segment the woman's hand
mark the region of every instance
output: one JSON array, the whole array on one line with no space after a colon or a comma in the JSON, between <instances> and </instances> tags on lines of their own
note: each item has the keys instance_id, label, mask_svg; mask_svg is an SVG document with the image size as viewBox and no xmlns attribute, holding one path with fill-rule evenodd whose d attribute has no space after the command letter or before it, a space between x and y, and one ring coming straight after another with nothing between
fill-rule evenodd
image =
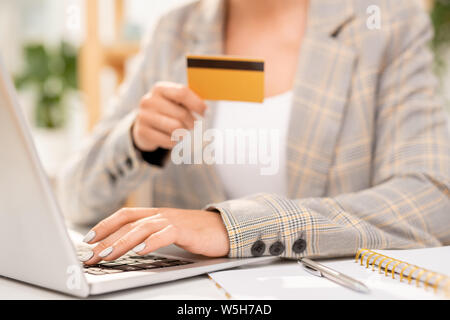
<instances>
[{"instance_id":1,"label":"woman's hand","mask_svg":"<svg viewBox=\"0 0 450 320\"><path fill-rule=\"evenodd\" d=\"M207 211L173 209L168 208L124 208L97 224L85 237L85 242L92 244L100 242L86 258L85 264L95 264L102 260L110 261L118 258L133 249L138 255L144 255L166 246L173 244L193 253L213 257L227 256L229 249L229 241L227 231L219 213Z\"/></svg>"},{"instance_id":2,"label":"woman's hand","mask_svg":"<svg viewBox=\"0 0 450 320\"><path fill-rule=\"evenodd\" d=\"M151 92L144 96L141 101L137 117L133 125L132 132L132 137L135 144L141 151L150 152L154 151L159 147L171 150L177 142L171 140L172 132L178 129L184 129L191 130L194 126L195 119L192 113L196 113L203 116L207 107L203 100L196 95L193 91L183 85L167 82L159 82L152 88Z\"/></svg>"}]
</instances>

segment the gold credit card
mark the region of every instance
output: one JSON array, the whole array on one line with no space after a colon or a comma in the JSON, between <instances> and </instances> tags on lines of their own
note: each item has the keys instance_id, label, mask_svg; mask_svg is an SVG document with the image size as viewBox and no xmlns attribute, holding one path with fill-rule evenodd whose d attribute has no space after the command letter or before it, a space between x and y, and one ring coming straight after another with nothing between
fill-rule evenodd
<instances>
[{"instance_id":1,"label":"gold credit card","mask_svg":"<svg viewBox=\"0 0 450 320\"><path fill-rule=\"evenodd\" d=\"M264 98L264 61L260 59L251 59L238 57L187 55L187 68L188 86L203 99L208 100L224 100L254 102L263 102Z\"/></svg>"}]
</instances>

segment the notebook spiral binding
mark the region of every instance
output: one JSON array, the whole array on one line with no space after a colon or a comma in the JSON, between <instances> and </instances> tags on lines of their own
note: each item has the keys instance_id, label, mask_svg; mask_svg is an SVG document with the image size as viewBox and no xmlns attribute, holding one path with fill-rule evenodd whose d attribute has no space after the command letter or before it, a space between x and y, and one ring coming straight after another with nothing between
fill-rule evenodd
<instances>
[{"instance_id":1,"label":"notebook spiral binding","mask_svg":"<svg viewBox=\"0 0 450 320\"><path fill-rule=\"evenodd\" d=\"M405 278L410 285L414 278L417 287L419 287L422 282L426 291L431 286L437 294L439 290L445 294L447 298L450 298L450 277L417 266L400 260L383 255L369 249L363 249L359 249L355 257L355 262L359 263L367 268L372 267L372 272L377 268L380 275L383 271L386 277L390 275L394 280L397 273L399 275L401 283Z\"/></svg>"}]
</instances>

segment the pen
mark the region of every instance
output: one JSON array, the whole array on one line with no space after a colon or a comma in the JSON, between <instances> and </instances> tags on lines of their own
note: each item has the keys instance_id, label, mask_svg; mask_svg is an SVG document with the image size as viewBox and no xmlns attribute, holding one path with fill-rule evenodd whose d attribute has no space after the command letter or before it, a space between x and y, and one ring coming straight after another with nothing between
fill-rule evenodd
<instances>
[{"instance_id":1,"label":"pen","mask_svg":"<svg viewBox=\"0 0 450 320\"><path fill-rule=\"evenodd\" d=\"M330 268L306 258L302 258L297 262L302 265L306 271L316 276L320 277L324 277L338 284L361 293L369 293L370 290L361 282L354 279Z\"/></svg>"}]
</instances>

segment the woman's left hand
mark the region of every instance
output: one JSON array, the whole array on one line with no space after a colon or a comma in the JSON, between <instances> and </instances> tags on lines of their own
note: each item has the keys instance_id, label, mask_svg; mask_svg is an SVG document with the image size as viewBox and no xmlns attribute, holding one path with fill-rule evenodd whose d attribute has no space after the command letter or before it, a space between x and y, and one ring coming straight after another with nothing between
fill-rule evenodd
<instances>
[{"instance_id":1,"label":"woman's left hand","mask_svg":"<svg viewBox=\"0 0 450 320\"><path fill-rule=\"evenodd\" d=\"M228 234L220 214L216 212L193 210L186 210L167 208L123 208L99 223L86 235L85 242L91 244L99 242L89 255L84 258L86 265L96 264L102 260L109 261L116 259L133 249L138 255L144 255L166 246L173 244L193 253L213 257L227 256L229 249L229 243Z\"/></svg>"}]
</instances>

